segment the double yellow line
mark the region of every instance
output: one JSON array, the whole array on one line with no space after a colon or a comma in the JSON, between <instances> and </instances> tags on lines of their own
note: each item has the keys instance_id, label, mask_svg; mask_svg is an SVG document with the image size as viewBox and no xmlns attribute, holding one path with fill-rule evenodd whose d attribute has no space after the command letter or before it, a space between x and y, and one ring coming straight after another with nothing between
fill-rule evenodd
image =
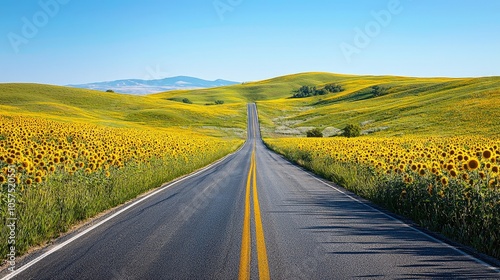
<instances>
[{"instance_id":1,"label":"double yellow line","mask_svg":"<svg viewBox=\"0 0 500 280\"><path fill-rule=\"evenodd\" d=\"M259 279L270 279L269 269L265 239L261 216L260 206L258 198L256 171L255 148L256 144L254 139L254 144L252 152L250 166L247 177L245 199L244 218L242 238L240 261L239 280L246 280L250 279L251 261L251 225L250 220L251 216L250 203L250 197L253 192L253 202L255 226L257 257L259 275ZM252 122L254 137L255 139L255 121Z\"/></svg>"}]
</instances>

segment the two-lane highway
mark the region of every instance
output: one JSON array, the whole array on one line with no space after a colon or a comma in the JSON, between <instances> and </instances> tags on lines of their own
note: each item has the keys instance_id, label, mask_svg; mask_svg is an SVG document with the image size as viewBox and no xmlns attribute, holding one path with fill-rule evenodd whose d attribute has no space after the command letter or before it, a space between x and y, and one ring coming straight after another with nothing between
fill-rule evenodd
<instances>
[{"instance_id":1,"label":"two-lane highway","mask_svg":"<svg viewBox=\"0 0 500 280\"><path fill-rule=\"evenodd\" d=\"M496 269L389 216L359 201L341 189L323 181L288 162L265 147L260 138L256 106L248 104L248 140L241 149L215 165L167 186L133 205L129 205L58 241L50 247L33 255L20 264L16 273L7 275L18 279L275 279L350 279L354 278L377 279L449 278L454 279L499 279L500 275Z\"/></svg>"}]
</instances>

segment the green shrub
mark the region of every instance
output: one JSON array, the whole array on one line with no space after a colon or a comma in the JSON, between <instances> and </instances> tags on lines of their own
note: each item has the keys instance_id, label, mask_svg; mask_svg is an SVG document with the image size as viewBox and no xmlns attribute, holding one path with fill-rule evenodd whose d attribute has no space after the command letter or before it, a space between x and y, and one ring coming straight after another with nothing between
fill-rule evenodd
<instances>
[{"instance_id":1,"label":"green shrub","mask_svg":"<svg viewBox=\"0 0 500 280\"><path fill-rule=\"evenodd\" d=\"M344 129L343 136L351 138L352 137L357 137L361 135L361 129L359 125L355 124L348 124Z\"/></svg>"},{"instance_id":2,"label":"green shrub","mask_svg":"<svg viewBox=\"0 0 500 280\"><path fill-rule=\"evenodd\" d=\"M322 132L319 128L316 128L312 129L306 132L307 137L323 137L323 133Z\"/></svg>"},{"instance_id":3,"label":"green shrub","mask_svg":"<svg viewBox=\"0 0 500 280\"><path fill-rule=\"evenodd\" d=\"M387 94L388 88L379 86L373 86L370 93L375 97L377 97L382 96Z\"/></svg>"}]
</instances>

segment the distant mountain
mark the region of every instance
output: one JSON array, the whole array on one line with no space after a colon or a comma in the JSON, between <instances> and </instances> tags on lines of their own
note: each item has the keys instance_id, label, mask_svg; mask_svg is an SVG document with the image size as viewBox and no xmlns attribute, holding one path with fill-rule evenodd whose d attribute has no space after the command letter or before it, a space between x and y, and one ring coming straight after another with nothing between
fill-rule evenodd
<instances>
[{"instance_id":1,"label":"distant mountain","mask_svg":"<svg viewBox=\"0 0 500 280\"><path fill-rule=\"evenodd\" d=\"M100 82L76 85L67 85L71 87L89 89L102 91L111 90L120 93L142 95L167 91L176 90L210 88L238 84L238 82L229 81L220 79L214 81L210 81L192 77L184 76L177 76L168 78L153 80L129 79L104 82Z\"/></svg>"}]
</instances>

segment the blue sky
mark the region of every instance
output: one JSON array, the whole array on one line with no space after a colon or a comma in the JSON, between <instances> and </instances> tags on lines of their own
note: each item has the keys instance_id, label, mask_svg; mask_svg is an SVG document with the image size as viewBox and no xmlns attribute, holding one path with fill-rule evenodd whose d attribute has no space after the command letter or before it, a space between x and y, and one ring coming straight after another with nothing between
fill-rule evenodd
<instances>
[{"instance_id":1,"label":"blue sky","mask_svg":"<svg viewBox=\"0 0 500 280\"><path fill-rule=\"evenodd\" d=\"M297 72L318 71L355 74L464 77L475 76L500 76L500 1L490 0L433 1L429 0L352 0L348 1L262 0L106 0L43 0L35 1L3 0L0 15L0 82L32 82L62 85L131 78L157 79L169 76L186 75L209 79L225 79L239 81L254 81Z\"/></svg>"}]
</instances>

